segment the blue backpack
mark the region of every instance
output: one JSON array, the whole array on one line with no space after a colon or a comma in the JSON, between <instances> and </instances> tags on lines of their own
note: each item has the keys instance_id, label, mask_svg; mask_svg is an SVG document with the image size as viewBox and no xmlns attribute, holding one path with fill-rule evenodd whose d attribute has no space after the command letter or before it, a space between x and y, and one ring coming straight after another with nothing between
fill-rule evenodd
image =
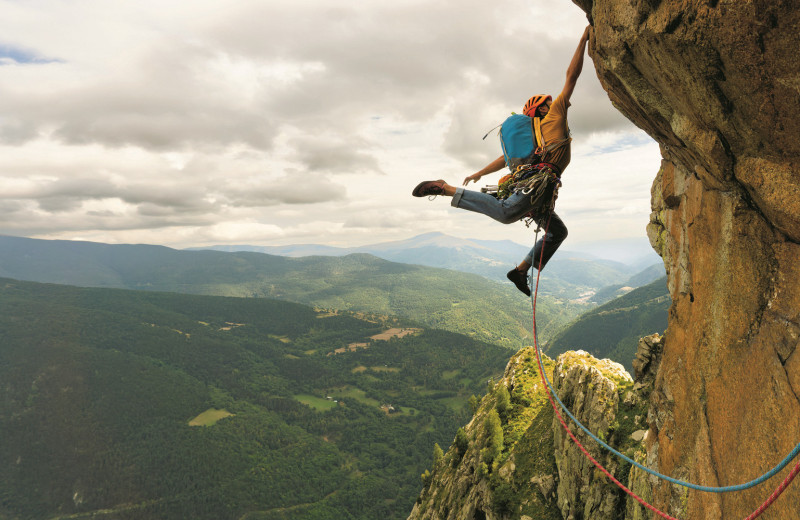
<instances>
[{"instance_id":1,"label":"blue backpack","mask_svg":"<svg viewBox=\"0 0 800 520\"><path fill-rule=\"evenodd\" d=\"M513 114L501 124L499 134L506 163L512 172L516 170L517 166L524 164L536 164L542 161L540 145L537 141L534 123L534 118L519 114Z\"/></svg>"},{"instance_id":2,"label":"blue backpack","mask_svg":"<svg viewBox=\"0 0 800 520\"><path fill-rule=\"evenodd\" d=\"M537 208L534 212L541 212L544 207L552 210L557 190L560 183L558 169L553 165L545 162L549 152L570 142L570 137L546 145L541 130L541 119L518 114L513 114L500 125L499 135L506 164L512 172L499 179L498 185L484 187L480 190L501 199L505 199L520 188L526 193L533 193L532 200L533 207Z\"/></svg>"}]
</instances>

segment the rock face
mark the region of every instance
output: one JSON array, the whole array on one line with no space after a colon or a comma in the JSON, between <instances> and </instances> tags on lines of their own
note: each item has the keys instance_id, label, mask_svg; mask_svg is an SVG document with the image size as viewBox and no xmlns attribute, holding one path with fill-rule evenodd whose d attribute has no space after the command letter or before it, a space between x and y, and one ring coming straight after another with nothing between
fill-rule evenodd
<instances>
[{"instance_id":1,"label":"rock face","mask_svg":"<svg viewBox=\"0 0 800 520\"><path fill-rule=\"evenodd\" d=\"M625 514L625 496L595 469L568 437L557 421L540 379L534 351L529 347L519 351L511 360L502 379L493 385L482 401L471 422L463 429L443 458L434 465L408 520L622 520ZM605 360L600 362L584 352L563 353L555 363L545 357L545 367L558 394L575 416L594 432L619 449L631 454L644 453L641 440L646 422L647 402L633 391L634 383L621 365ZM602 450L582 432L577 435L595 457L617 477L624 482L628 480L628 468Z\"/></svg>"},{"instance_id":2,"label":"rock face","mask_svg":"<svg viewBox=\"0 0 800 520\"><path fill-rule=\"evenodd\" d=\"M663 338L658 334L654 334L640 339L635 357L632 363L637 389L653 383L657 373L657 369L660 364L663 350Z\"/></svg>"},{"instance_id":3,"label":"rock face","mask_svg":"<svg viewBox=\"0 0 800 520\"><path fill-rule=\"evenodd\" d=\"M648 463L666 474L708 486L733 485L754 479L778 463L800 440L800 195L800 10L795 0L573 0L592 17L595 29L589 48L598 76L614 105L660 144L663 160L652 189L652 216L647 235L664 260L672 302L660 366L651 397L651 427L647 440ZM764 485L725 495L690 492L651 479L653 505L679 518L743 518L759 507L789 470ZM761 518L800 519L800 485L795 483Z\"/></svg>"},{"instance_id":4,"label":"rock face","mask_svg":"<svg viewBox=\"0 0 800 520\"><path fill-rule=\"evenodd\" d=\"M597 436L617 446L637 444L630 439L631 430L637 427L636 412L632 406L624 406L620 394L629 395L627 405L638 404L638 400L631 400L632 379L622 366L609 360L599 361L583 351L565 353L558 357L553 377L553 385L557 393L576 418ZM621 513L625 497L584 455L568 436L559 421L553 420L555 458L558 471L558 505L565 520L610 520L623 517ZM625 480L627 468L622 468L619 460L604 451L582 431L568 422L573 432L596 460L602 463L617 479Z\"/></svg>"}]
</instances>

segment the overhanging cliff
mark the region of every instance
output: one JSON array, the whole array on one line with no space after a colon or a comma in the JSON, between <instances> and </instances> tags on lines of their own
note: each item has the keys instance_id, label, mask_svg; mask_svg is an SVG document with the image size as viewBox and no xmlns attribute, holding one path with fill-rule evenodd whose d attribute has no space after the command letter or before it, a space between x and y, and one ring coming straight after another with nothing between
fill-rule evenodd
<instances>
[{"instance_id":1,"label":"overhanging cliff","mask_svg":"<svg viewBox=\"0 0 800 520\"><path fill-rule=\"evenodd\" d=\"M765 0L573 0L593 18L595 30L589 48L599 78L615 106L660 144L663 160L652 189L652 217L647 231L653 245L665 261L672 301L662 360L651 399L651 431L647 438L648 459L660 472L708 486L732 485L751 480L773 467L800 441L800 221L800 10L796 1ZM765 484L742 492L721 495L689 491L651 480L654 505L680 518L726 519L746 517L765 499L787 471ZM794 484L762 518L800 519L800 485Z\"/></svg>"}]
</instances>

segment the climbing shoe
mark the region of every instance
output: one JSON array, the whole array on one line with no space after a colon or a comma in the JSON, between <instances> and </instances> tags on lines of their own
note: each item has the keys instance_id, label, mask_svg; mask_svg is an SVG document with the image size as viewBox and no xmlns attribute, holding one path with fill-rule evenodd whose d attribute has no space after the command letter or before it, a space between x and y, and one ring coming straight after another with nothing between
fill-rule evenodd
<instances>
[{"instance_id":1,"label":"climbing shoe","mask_svg":"<svg viewBox=\"0 0 800 520\"><path fill-rule=\"evenodd\" d=\"M527 281L527 274L518 270L515 268L507 273L507 278L522 292L527 296L531 297L531 292L528 286Z\"/></svg>"},{"instance_id":2,"label":"climbing shoe","mask_svg":"<svg viewBox=\"0 0 800 520\"><path fill-rule=\"evenodd\" d=\"M446 182L442 179L434 181L424 181L417 185L412 191L412 195L416 197L444 195L444 190L443 186Z\"/></svg>"}]
</instances>

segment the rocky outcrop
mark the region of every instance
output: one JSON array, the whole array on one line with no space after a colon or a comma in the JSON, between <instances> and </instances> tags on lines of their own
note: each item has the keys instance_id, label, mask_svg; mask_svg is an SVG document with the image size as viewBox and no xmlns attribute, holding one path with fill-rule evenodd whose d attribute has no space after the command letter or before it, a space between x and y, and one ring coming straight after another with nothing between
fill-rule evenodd
<instances>
[{"instance_id":1,"label":"rocky outcrop","mask_svg":"<svg viewBox=\"0 0 800 520\"><path fill-rule=\"evenodd\" d=\"M557 473L553 451L552 409L541 384L533 349L526 347L512 357L501 380L492 384L469 424L459 433L441 463L432 468L430 482L426 484L408 520L445 520L560 519L555 499ZM552 370L552 360L546 360L547 369Z\"/></svg>"},{"instance_id":2,"label":"rocky outcrop","mask_svg":"<svg viewBox=\"0 0 800 520\"><path fill-rule=\"evenodd\" d=\"M635 382L633 389L634 395L643 402L648 402L652 393L661 360L664 344L664 337L658 334L654 334L640 339L634 362ZM627 454L638 463L657 470L657 443L648 442L651 429L635 431L633 439L641 443L636 448ZM654 486L658 484L658 480L644 471L632 466L628 479L628 487L638 496L649 502L652 501L652 493ZM631 497L627 497L625 520L644 520L652 518L653 513ZM646 424L655 425L663 423L663 418L655 414L654 408L645 406L647 413Z\"/></svg>"},{"instance_id":3,"label":"rocky outcrop","mask_svg":"<svg viewBox=\"0 0 800 520\"><path fill-rule=\"evenodd\" d=\"M640 339L632 365L634 370L634 377L636 382L635 389L638 389L649 386L654 382L661 359L663 348L663 337L657 333Z\"/></svg>"},{"instance_id":4,"label":"rocky outcrop","mask_svg":"<svg viewBox=\"0 0 800 520\"><path fill-rule=\"evenodd\" d=\"M660 144L663 160L652 189L652 215L647 235L664 260L672 302L660 366L651 396L650 431L647 440L647 463L667 474L709 486L737 484L759 476L782 459L800 440L800 189L800 33L800 12L796 2L785 0L678 0L573 0L592 16L595 28L589 48L599 78L615 106ZM742 492L723 495L693 492L650 479L653 505L679 518L725 519L746 517L766 498L781 479L775 478L767 484ZM800 519L800 485L794 484L762 518Z\"/></svg>"},{"instance_id":5,"label":"rocky outcrop","mask_svg":"<svg viewBox=\"0 0 800 520\"><path fill-rule=\"evenodd\" d=\"M432 469L409 520L562 520L621 520L625 513L625 495L595 469L568 437L556 419L541 382L533 348L526 348L519 351L511 360L502 379L491 386L470 423L459 434L443 458ZM633 391L634 382L621 365L605 360L600 362L583 351L563 353L555 363L544 357L545 367L561 399L574 415L595 433L631 456L640 451L646 420L647 401ZM627 483L628 467L606 453L581 432L577 435L596 457L620 480Z\"/></svg>"},{"instance_id":6,"label":"rocky outcrop","mask_svg":"<svg viewBox=\"0 0 800 520\"><path fill-rule=\"evenodd\" d=\"M607 360L599 361L583 351L563 353L557 360L553 382L556 392L575 417L595 435L617 447L630 447L638 445L630 436L644 424L644 403L632 393L633 380L620 364ZM589 519L606 520L622 518L625 495L593 465L567 435L558 419L553 421L555 458L558 471L558 505L564 519L571 520ZM621 461L606 452L583 431L568 423L573 432L594 458L600 462L615 478L626 481L628 467L620 465Z\"/></svg>"}]
</instances>

